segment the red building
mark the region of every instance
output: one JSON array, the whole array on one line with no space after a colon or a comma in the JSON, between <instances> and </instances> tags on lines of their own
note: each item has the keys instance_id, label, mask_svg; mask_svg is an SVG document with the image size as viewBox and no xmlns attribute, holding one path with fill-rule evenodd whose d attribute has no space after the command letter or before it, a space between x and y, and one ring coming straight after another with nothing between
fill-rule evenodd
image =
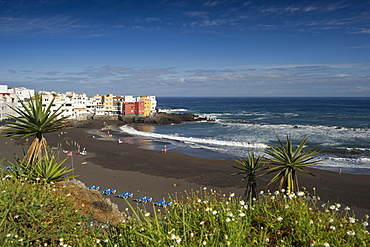
<instances>
[{"instance_id":1,"label":"red building","mask_svg":"<svg viewBox=\"0 0 370 247\"><path fill-rule=\"evenodd\" d=\"M145 103L143 102L135 102L135 115L142 116L140 115L144 115Z\"/></svg>"},{"instance_id":2,"label":"red building","mask_svg":"<svg viewBox=\"0 0 370 247\"><path fill-rule=\"evenodd\" d=\"M135 115L139 116L144 115L144 102L123 102L122 107L122 114L125 115Z\"/></svg>"}]
</instances>

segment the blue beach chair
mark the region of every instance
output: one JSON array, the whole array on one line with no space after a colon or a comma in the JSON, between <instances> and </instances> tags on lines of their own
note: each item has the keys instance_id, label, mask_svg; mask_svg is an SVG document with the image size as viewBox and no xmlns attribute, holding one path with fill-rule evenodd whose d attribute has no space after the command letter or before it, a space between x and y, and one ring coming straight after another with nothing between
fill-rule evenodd
<instances>
[{"instance_id":1,"label":"blue beach chair","mask_svg":"<svg viewBox=\"0 0 370 247\"><path fill-rule=\"evenodd\" d=\"M99 188L99 186L92 185L87 188L90 190L98 190Z\"/></svg>"},{"instance_id":2,"label":"blue beach chair","mask_svg":"<svg viewBox=\"0 0 370 247\"><path fill-rule=\"evenodd\" d=\"M151 202L152 201L152 197L147 197L144 199L140 201L143 203Z\"/></svg>"},{"instance_id":3,"label":"blue beach chair","mask_svg":"<svg viewBox=\"0 0 370 247\"><path fill-rule=\"evenodd\" d=\"M134 194L132 193L126 193L125 198L127 199L128 198L132 198Z\"/></svg>"},{"instance_id":4,"label":"blue beach chair","mask_svg":"<svg viewBox=\"0 0 370 247\"><path fill-rule=\"evenodd\" d=\"M140 202L146 198L146 196L142 196L142 197L134 199L133 201Z\"/></svg>"},{"instance_id":5,"label":"blue beach chair","mask_svg":"<svg viewBox=\"0 0 370 247\"><path fill-rule=\"evenodd\" d=\"M112 190L108 188L100 191L99 192L99 193L104 194L108 191Z\"/></svg>"},{"instance_id":6,"label":"blue beach chair","mask_svg":"<svg viewBox=\"0 0 370 247\"><path fill-rule=\"evenodd\" d=\"M117 194L116 197L120 197L121 198L126 197L124 196L128 193L127 192L123 192L125 193Z\"/></svg>"},{"instance_id":7,"label":"blue beach chair","mask_svg":"<svg viewBox=\"0 0 370 247\"><path fill-rule=\"evenodd\" d=\"M161 200L153 204L156 206L159 206L164 203L165 203L165 200Z\"/></svg>"},{"instance_id":8,"label":"blue beach chair","mask_svg":"<svg viewBox=\"0 0 370 247\"><path fill-rule=\"evenodd\" d=\"M160 207L166 207L171 205L173 203L170 201L168 201L160 205Z\"/></svg>"},{"instance_id":9,"label":"blue beach chair","mask_svg":"<svg viewBox=\"0 0 370 247\"><path fill-rule=\"evenodd\" d=\"M114 194L116 193L116 190L114 189L110 189L112 190L107 191L104 193L105 195Z\"/></svg>"},{"instance_id":10,"label":"blue beach chair","mask_svg":"<svg viewBox=\"0 0 370 247\"><path fill-rule=\"evenodd\" d=\"M133 193L127 193L125 196L125 198L128 198L131 197L129 198L133 197Z\"/></svg>"},{"instance_id":11,"label":"blue beach chair","mask_svg":"<svg viewBox=\"0 0 370 247\"><path fill-rule=\"evenodd\" d=\"M8 170L10 171L13 172L15 171L10 167L12 166L6 166L2 168Z\"/></svg>"}]
</instances>

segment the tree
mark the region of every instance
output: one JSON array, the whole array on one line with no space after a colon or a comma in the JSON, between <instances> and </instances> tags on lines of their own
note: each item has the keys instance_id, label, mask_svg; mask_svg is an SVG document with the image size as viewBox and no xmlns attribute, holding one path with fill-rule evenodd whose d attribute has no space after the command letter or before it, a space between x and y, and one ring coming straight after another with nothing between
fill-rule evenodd
<instances>
[{"instance_id":1,"label":"tree","mask_svg":"<svg viewBox=\"0 0 370 247\"><path fill-rule=\"evenodd\" d=\"M245 190L245 200L251 202L253 198L257 198L257 182L256 178L257 176L257 172L261 170L264 165L262 161L262 157L260 157L260 156L256 158L253 152L252 153L248 153L248 158L243 160L234 160L241 166L232 166L235 168L240 170L240 172L231 174L234 175L241 174L245 174L242 180L248 179L247 180L247 182Z\"/></svg>"},{"instance_id":2,"label":"tree","mask_svg":"<svg viewBox=\"0 0 370 247\"><path fill-rule=\"evenodd\" d=\"M51 108L54 102L54 98L50 103L50 104L44 107L42 105L42 96L35 93L35 97L27 102L20 102L24 110L11 107L19 116L7 115L8 118L14 121L6 121L7 123L6 128L1 130L0 134L6 137L23 137L35 136L35 137L28 150L25 159L28 164L32 165L44 156L48 156L49 154L47 142L43 134L61 130L66 128L66 117L59 117L63 112L60 107L52 113Z\"/></svg>"},{"instance_id":3,"label":"tree","mask_svg":"<svg viewBox=\"0 0 370 247\"><path fill-rule=\"evenodd\" d=\"M294 147L291 136L287 135L286 139L286 143L284 143L277 137L279 145L275 146L267 144L268 148L263 151L271 157L266 157L267 160L265 162L268 164L274 165L266 174L277 172L277 174L271 179L270 184L280 179L279 185L279 189L284 189L292 191L299 189L297 171L300 171L310 175L315 176L315 175L308 171L302 168L304 167L318 164L321 160L314 160L313 156L320 152L311 148L305 151L304 152L304 148L309 138L306 136L302 139L299 145L295 149Z\"/></svg>"}]
</instances>

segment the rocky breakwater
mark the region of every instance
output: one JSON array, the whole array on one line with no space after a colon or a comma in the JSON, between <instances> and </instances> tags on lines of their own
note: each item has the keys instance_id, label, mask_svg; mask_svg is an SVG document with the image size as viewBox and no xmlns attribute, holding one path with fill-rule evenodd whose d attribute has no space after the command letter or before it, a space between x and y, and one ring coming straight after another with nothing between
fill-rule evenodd
<instances>
[{"instance_id":1,"label":"rocky breakwater","mask_svg":"<svg viewBox=\"0 0 370 247\"><path fill-rule=\"evenodd\" d=\"M153 124L158 125L175 124L179 124L184 122L199 121L210 121L210 120L204 117L199 117L199 115L197 115L189 113L158 113L153 115L144 117L142 116L122 116L121 121L125 124Z\"/></svg>"},{"instance_id":2,"label":"rocky breakwater","mask_svg":"<svg viewBox=\"0 0 370 247\"><path fill-rule=\"evenodd\" d=\"M86 128L100 128L108 126L120 126L126 124L151 124L156 125L179 124L184 122L201 121L213 121L215 120L205 118L195 114L187 113L160 113L162 112L149 116L132 116L118 115L117 120L105 119L103 117L99 117L99 119L92 119L76 121L69 121L69 127Z\"/></svg>"}]
</instances>

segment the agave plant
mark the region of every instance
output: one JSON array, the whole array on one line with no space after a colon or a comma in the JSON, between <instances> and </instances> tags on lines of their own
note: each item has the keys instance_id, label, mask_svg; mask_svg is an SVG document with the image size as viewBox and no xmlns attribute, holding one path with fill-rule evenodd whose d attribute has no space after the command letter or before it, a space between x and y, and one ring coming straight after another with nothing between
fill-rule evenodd
<instances>
[{"instance_id":1,"label":"agave plant","mask_svg":"<svg viewBox=\"0 0 370 247\"><path fill-rule=\"evenodd\" d=\"M271 157L266 157L267 161L265 162L268 164L274 165L266 174L277 172L277 174L271 179L270 184L280 179L279 185L279 189L284 189L292 191L296 191L299 187L297 174L297 170L313 176L315 175L302 168L305 167L310 166L318 164L321 160L314 160L313 156L320 152L311 148L305 151L304 148L308 140L308 136L305 136L297 147L294 147L292 139L290 135L287 135L286 139L286 143L284 143L277 137L279 145L275 146L267 144L268 148L263 151Z\"/></svg>"},{"instance_id":2,"label":"agave plant","mask_svg":"<svg viewBox=\"0 0 370 247\"><path fill-rule=\"evenodd\" d=\"M61 161L59 160L58 156L52 155L48 156L44 156L35 163L33 167L33 171L31 179L35 179L38 178L43 179L47 182L56 182L69 179L75 177L73 176L65 177L65 175L73 171L75 169L68 169L68 167L63 166L63 165L67 159L67 158Z\"/></svg>"},{"instance_id":3,"label":"agave plant","mask_svg":"<svg viewBox=\"0 0 370 247\"><path fill-rule=\"evenodd\" d=\"M8 161L9 165L6 171L7 174L15 175L17 177L23 177L33 181L40 180L47 182L56 182L65 180L75 177L71 176L66 177L66 175L74 170L64 166L63 165L67 159L59 160L58 156L53 154L47 155L49 156L44 156L36 161L31 167L26 160L22 160L16 157L16 163L14 164Z\"/></svg>"},{"instance_id":4,"label":"agave plant","mask_svg":"<svg viewBox=\"0 0 370 247\"><path fill-rule=\"evenodd\" d=\"M240 170L240 172L234 173L231 175L244 174L244 176L242 180L247 179L247 182L245 192L245 200L251 202L253 198L257 198L257 172L261 170L263 168L264 164L262 161L263 158L259 156L260 157L255 157L254 153L252 152L253 153L248 153L248 157L247 159L239 160L234 160L241 166L232 166L235 168Z\"/></svg>"},{"instance_id":5,"label":"agave plant","mask_svg":"<svg viewBox=\"0 0 370 247\"><path fill-rule=\"evenodd\" d=\"M59 117L62 114L61 105L56 111L52 112L51 109L54 99L45 107L42 106L42 95L36 94L33 100L26 102L20 102L24 110L23 109L10 107L20 116L7 115L7 117L14 121L6 121L7 123L6 127L0 131L0 134L6 137L24 137L35 136L35 137L29 148L25 157L27 163L32 165L39 159L44 156L48 156L48 145L44 135L46 133L62 130L66 127L66 117Z\"/></svg>"}]
</instances>

